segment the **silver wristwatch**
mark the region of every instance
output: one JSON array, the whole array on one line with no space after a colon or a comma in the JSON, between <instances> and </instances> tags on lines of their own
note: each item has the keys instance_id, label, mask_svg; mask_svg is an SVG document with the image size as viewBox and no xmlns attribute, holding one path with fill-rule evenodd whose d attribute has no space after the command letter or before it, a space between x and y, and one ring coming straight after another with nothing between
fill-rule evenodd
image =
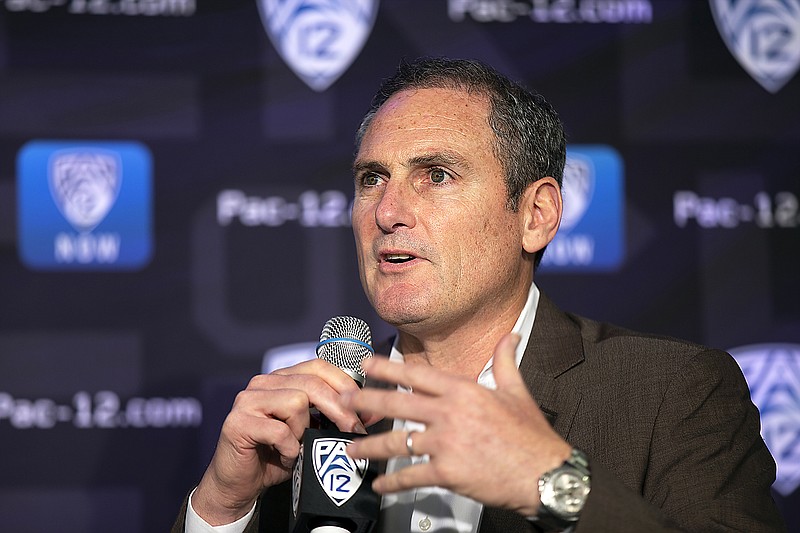
<instances>
[{"instance_id":1,"label":"silver wristwatch","mask_svg":"<svg viewBox=\"0 0 800 533\"><path fill-rule=\"evenodd\" d=\"M581 451L573 449L569 458L560 466L543 474L538 482L540 505L537 515L531 519L542 531L562 531L576 525L590 491L590 473L588 459Z\"/></svg>"}]
</instances>

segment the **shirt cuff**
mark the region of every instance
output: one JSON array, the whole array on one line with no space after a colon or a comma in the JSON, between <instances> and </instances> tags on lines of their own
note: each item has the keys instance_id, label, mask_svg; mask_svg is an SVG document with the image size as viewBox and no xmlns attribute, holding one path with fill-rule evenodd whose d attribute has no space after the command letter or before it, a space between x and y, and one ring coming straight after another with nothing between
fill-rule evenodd
<instances>
[{"instance_id":1,"label":"shirt cuff","mask_svg":"<svg viewBox=\"0 0 800 533\"><path fill-rule=\"evenodd\" d=\"M192 497L196 488L190 493L187 509L185 523L185 533L243 533L248 523L255 513L256 504L255 503L249 512L244 516L230 524L215 526L210 525L195 512L192 506Z\"/></svg>"}]
</instances>

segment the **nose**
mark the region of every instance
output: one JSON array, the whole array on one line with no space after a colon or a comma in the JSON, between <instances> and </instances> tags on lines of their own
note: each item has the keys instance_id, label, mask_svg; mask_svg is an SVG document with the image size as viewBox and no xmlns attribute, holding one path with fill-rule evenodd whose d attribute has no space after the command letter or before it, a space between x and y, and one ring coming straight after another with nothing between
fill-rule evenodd
<instances>
[{"instance_id":1,"label":"nose","mask_svg":"<svg viewBox=\"0 0 800 533\"><path fill-rule=\"evenodd\" d=\"M404 180L394 178L387 181L380 199L375 208L375 221L384 233L392 233L401 228L411 228L415 226L416 218L414 207L415 192L410 184Z\"/></svg>"}]
</instances>

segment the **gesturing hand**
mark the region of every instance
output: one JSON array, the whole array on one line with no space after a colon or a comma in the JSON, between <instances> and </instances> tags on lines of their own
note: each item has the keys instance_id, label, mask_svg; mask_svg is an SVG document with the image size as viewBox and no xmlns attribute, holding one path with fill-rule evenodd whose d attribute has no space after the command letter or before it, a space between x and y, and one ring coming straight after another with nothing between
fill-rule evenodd
<instances>
[{"instance_id":1,"label":"gesturing hand","mask_svg":"<svg viewBox=\"0 0 800 533\"><path fill-rule=\"evenodd\" d=\"M412 388L413 394L384 390L366 389L343 395L344 407L381 416L417 421L425 424L425 431L412 433L414 454L430 456L428 460L376 478L373 487L379 493L394 492L423 486L440 486L488 505L514 510L526 516L534 515L539 506L537 482L541 473L559 465L569 456L571 448L550 426L528 391L515 363L514 353L520 337L510 333L502 338L495 349L493 369L497 390L490 390L470 380L445 373L429 366L398 364L383 358L372 358L364 366L370 378ZM408 454L406 432L393 431L359 439L348 447L348 454L355 458L385 459Z\"/></svg>"}]
</instances>

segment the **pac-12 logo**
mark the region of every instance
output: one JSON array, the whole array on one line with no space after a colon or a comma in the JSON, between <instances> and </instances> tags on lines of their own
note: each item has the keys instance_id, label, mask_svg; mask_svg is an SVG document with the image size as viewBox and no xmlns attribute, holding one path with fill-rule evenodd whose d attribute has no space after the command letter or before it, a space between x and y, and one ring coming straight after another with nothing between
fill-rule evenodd
<instances>
[{"instance_id":1,"label":"pac-12 logo","mask_svg":"<svg viewBox=\"0 0 800 533\"><path fill-rule=\"evenodd\" d=\"M338 506L343 505L358 491L368 467L368 460L364 459L353 460L345 452L345 448L352 440L336 438L320 438L313 441L313 463L317 478L321 486L330 499Z\"/></svg>"},{"instance_id":2,"label":"pac-12 logo","mask_svg":"<svg viewBox=\"0 0 800 533\"><path fill-rule=\"evenodd\" d=\"M771 93L776 93L790 80L800 66L800 0L710 0L711 9L718 29L728 49L744 69L761 85Z\"/></svg>"},{"instance_id":3,"label":"pac-12 logo","mask_svg":"<svg viewBox=\"0 0 800 533\"><path fill-rule=\"evenodd\" d=\"M752 399L760 411L763 437L777 464L777 475L773 487L784 496L788 496L800 486L800 344L767 343L740 347L730 350L742 369L748 383Z\"/></svg>"},{"instance_id":4,"label":"pac-12 logo","mask_svg":"<svg viewBox=\"0 0 800 533\"><path fill-rule=\"evenodd\" d=\"M121 162L118 154L110 151L70 149L53 153L50 158L48 181L53 198L64 216L76 230L84 232L93 230L105 217L116 201L121 183Z\"/></svg>"},{"instance_id":5,"label":"pac-12 logo","mask_svg":"<svg viewBox=\"0 0 800 533\"><path fill-rule=\"evenodd\" d=\"M561 225L555 238L547 247L541 265L543 272L577 272L610 271L617 269L624 261L624 186L622 161L618 153L611 146L595 145L572 145L567 147L567 156L562 183L563 209Z\"/></svg>"},{"instance_id":6,"label":"pac-12 logo","mask_svg":"<svg viewBox=\"0 0 800 533\"><path fill-rule=\"evenodd\" d=\"M21 258L30 268L50 270L91 269L128 269L139 268L148 262L151 254L151 224L150 217L151 161L149 151L137 142L86 142L32 141L22 148L18 157L19 242Z\"/></svg>"},{"instance_id":7,"label":"pac-12 logo","mask_svg":"<svg viewBox=\"0 0 800 533\"><path fill-rule=\"evenodd\" d=\"M378 10L379 0L258 0L262 21L269 37L278 52L291 69L314 91L324 91L342 75L359 54L372 30Z\"/></svg>"}]
</instances>

